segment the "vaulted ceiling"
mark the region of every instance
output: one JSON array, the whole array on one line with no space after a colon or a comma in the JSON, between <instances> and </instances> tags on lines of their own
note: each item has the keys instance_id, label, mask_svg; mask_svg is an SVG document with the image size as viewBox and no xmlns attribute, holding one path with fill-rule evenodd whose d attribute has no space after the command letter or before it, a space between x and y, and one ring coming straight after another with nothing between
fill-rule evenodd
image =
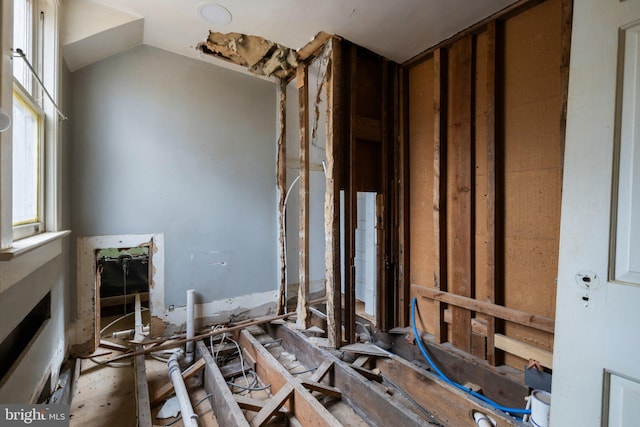
<instances>
[{"instance_id":1,"label":"vaulted ceiling","mask_svg":"<svg viewBox=\"0 0 640 427\"><path fill-rule=\"evenodd\" d=\"M196 45L206 40L209 30L220 32L236 32L259 36L297 50L306 44L320 31L339 35L394 61L402 62L511 4L515 0L213 0L230 11L233 20L225 25L215 25L206 21L198 12L202 0L62 0L62 41L64 58L72 71L139 44L144 43L176 53L226 66L221 61L196 51Z\"/></svg>"}]
</instances>

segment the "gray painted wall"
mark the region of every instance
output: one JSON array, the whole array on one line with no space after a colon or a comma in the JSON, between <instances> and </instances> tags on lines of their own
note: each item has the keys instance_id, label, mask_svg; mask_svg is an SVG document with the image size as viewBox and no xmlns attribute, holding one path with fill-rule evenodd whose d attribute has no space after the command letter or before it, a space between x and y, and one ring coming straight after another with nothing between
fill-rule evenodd
<instances>
[{"instance_id":1,"label":"gray painted wall","mask_svg":"<svg viewBox=\"0 0 640 427\"><path fill-rule=\"evenodd\" d=\"M186 289L195 288L203 302L277 289L276 189L275 86L269 82L143 45L72 73L72 151L70 165L72 172L71 212L72 230L76 236L165 233L165 306L186 304Z\"/></svg>"}]
</instances>

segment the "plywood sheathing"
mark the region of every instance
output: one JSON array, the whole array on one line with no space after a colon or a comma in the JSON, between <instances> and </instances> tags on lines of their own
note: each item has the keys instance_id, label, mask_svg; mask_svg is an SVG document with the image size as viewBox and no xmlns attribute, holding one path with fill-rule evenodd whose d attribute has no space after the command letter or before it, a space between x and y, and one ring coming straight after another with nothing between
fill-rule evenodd
<instances>
[{"instance_id":1,"label":"plywood sheathing","mask_svg":"<svg viewBox=\"0 0 640 427\"><path fill-rule=\"evenodd\" d=\"M562 115L567 81L561 70L567 60L567 15L571 10L565 0L523 3L520 10L512 9L498 21L485 23L411 62L407 70L409 192L409 267L410 283L438 291L446 290L462 296L468 290L453 289L462 282L449 276L450 287L443 289L441 277L470 264L471 293L464 297L502 306L553 321L562 169ZM552 329L525 326L493 319L494 310L484 313L472 310L473 314L459 325L464 331L463 344L455 344L472 354L496 363L493 339L496 332L549 352L553 345ZM468 118L469 132L464 121L449 117L457 108L451 102L463 102L450 91L456 84L456 49L464 39L472 43L470 83L471 113ZM453 340L454 336L447 323L456 321L454 304L445 305L440 299L419 298L419 327L435 336L436 341ZM458 210L461 200L460 172L471 173L467 180L470 196L470 215ZM443 105L447 107L448 135L434 129ZM437 168L438 138L447 138L446 153L442 153L447 168ZM463 129L468 146L467 153L455 153ZM448 234L439 234L438 217L447 214ZM508 354L505 362L522 370L523 359ZM458 154L468 155L467 167L460 169L460 160L451 157ZM471 252L470 261L454 252L455 246ZM462 227L471 232L462 240L452 232ZM445 203L438 205L438 195L449 194ZM411 295L425 294L418 288L411 286ZM440 88L447 90L444 101L437 95ZM450 250L437 254L444 243ZM447 182L446 188L439 188L438 180ZM445 79L436 72L445 68ZM438 271L443 262L447 268Z\"/></svg>"},{"instance_id":2,"label":"plywood sheathing","mask_svg":"<svg viewBox=\"0 0 640 427\"><path fill-rule=\"evenodd\" d=\"M504 119L504 304L509 307L553 318L555 313L556 280L559 238L562 173L562 149L561 120L563 105L563 94L561 74L562 47L561 38L561 0L550 0L504 22ZM516 325L505 324L504 335L522 340L548 351L553 351L553 335ZM507 354L505 361L514 366L522 365L525 361Z\"/></svg>"},{"instance_id":3,"label":"plywood sheathing","mask_svg":"<svg viewBox=\"0 0 640 427\"><path fill-rule=\"evenodd\" d=\"M298 65L297 54L295 50L257 36L233 32L229 33L222 33L210 31L206 41L198 44L197 49L203 52L248 68L250 72L259 76L274 76L284 79L294 73Z\"/></svg>"}]
</instances>

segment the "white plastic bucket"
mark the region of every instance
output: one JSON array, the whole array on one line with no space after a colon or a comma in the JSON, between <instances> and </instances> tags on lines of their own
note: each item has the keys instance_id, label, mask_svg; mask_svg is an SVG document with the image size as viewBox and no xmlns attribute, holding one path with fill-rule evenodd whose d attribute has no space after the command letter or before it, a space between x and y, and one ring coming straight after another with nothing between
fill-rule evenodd
<instances>
[{"instance_id":1,"label":"white plastic bucket","mask_svg":"<svg viewBox=\"0 0 640 427\"><path fill-rule=\"evenodd\" d=\"M533 426L538 427L547 427L549 426L551 394L542 390L533 390L530 398L531 400L531 414L530 421Z\"/></svg>"}]
</instances>

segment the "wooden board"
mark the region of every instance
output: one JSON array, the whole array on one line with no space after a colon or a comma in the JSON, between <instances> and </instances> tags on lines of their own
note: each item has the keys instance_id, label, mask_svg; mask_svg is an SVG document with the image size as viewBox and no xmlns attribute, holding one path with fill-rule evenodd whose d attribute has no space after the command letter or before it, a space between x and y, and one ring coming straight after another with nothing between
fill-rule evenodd
<instances>
[{"instance_id":1,"label":"wooden board","mask_svg":"<svg viewBox=\"0 0 640 427\"><path fill-rule=\"evenodd\" d=\"M337 426L341 425L325 407L320 404L277 360L245 329L239 333L239 344L250 353L256 362L256 372L263 382L271 384L271 393L275 394L285 387L293 386L293 400L295 407L289 401L283 405L289 410L293 412L295 416L303 425L324 426Z\"/></svg>"},{"instance_id":2,"label":"wooden board","mask_svg":"<svg viewBox=\"0 0 640 427\"><path fill-rule=\"evenodd\" d=\"M309 237L310 227L309 223L310 209L310 182L309 159L309 116L308 107L309 103L308 70L306 64L302 64L298 67L297 78L297 83L299 94L300 170L300 182L299 186L300 198L299 227L299 282L297 307L298 321L303 328L307 328L308 317L309 279Z\"/></svg>"},{"instance_id":3,"label":"wooden board","mask_svg":"<svg viewBox=\"0 0 640 427\"><path fill-rule=\"evenodd\" d=\"M408 155L407 176L410 190L408 196L408 229L410 230L408 254L409 270L405 285L409 290L411 300L410 283L430 284L435 280L440 281L438 257L436 253L438 238L434 234L434 221L438 221L439 203L433 203L434 195L439 193L434 186L434 180L438 178L434 170L434 163L439 163L439 159L434 159L434 154L439 151L434 140L434 123L438 120L434 112L434 79L435 59L430 59L408 70ZM426 314L421 319L420 328L435 334L434 316ZM424 313L432 313L433 302L424 302ZM410 299L406 304L410 306Z\"/></svg>"},{"instance_id":4,"label":"wooden board","mask_svg":"<svg viewBox=\"0 0 640 427\"><path fill-rule=\"evenodd\" d=\"M555 325L554 319L494 304L487 303L470 298L464 297L450 293L442 292L421 286L415 286L415 292L425 298L436 299L446 303L474 311L483 313L525 326L547 332L553 332ZM469 326L471 329L471 321Z\"/></svg>"},{"instance_id":5,"label":"wooden board","mask_svg":"<svg viewBox=\"0 0 640 427\"><path fill-rule=\"evenodd\" d=\"M174 393L174 386L172 381L169 380L160 387L153 391L150 397L150 407L152 408L161 403L170 396ZM200 372L205 368L206 364L204 358L201 358L183 372L182 373L182 377L185 382L190 378Z\"/></svg>"},{"instance_id":6,"label":"wooden board","mask_svg":"<svg viewBox=\"0 0 640 427\"><path fill-rule=\"evenodd\" d=\"M336 348L342 343L341 271L341 253L340 246L341 242L340 227L340 192L341 148L340 144L342 108L341 110L341 97L343 92L342 77L343 76L341 42L335 37L331 42L331 63L327 70L330 74L329 83L328 104L332 107L328 125L326 150L327 174L327 183L325 199L325 262L326 270L327 322L329 345Z\"/></svg>"},{"instance_id":7,"label":"wooden board","mask_svg":"<svg viewBox=\"0 0 640 427\"><path fill-rule=\"evenodd\" d=\"M384 377L388 378L403 389L423 407L427 409L446 425L456 426L473 425L468 411L475 409L489 415L496 420L498 426L520 426L525 425L512 418L498 414L487 405L463 392L450 386L430 372L418 368L401 358L394 357L390 359L380 359L376 361L376 366Z\"/></svg>"},{"instance_id":8,"label":"wooden board","mask_svg":"<svg viewBox=\"0 0 640 427\"><path fill-rule=\"evenodd\" d=\"M434 52L433 58L434 64L434 90L433 173L433 240L432 244L434 252L434 287L444 291L448 289L447 271L448 257L447 247L448 243L447 234L447 204L446 200L447 184L446 176L447 172L447 113L446 89L447 81L447 50L439 49ZM437 301L433 301L434 329L433 334L437 342L443 342L447 340L448 330L443 320L444 305Z\"/></svg>"},{"instance_id":9,"label":"wooden board","mask_svg":"<svg viewBox=\"0 0 640 427\"><path fill-rule=\"evenodd\" d=\"M210 401L219 426L224 427L243 426L248 427L249 425L242 411L235 400L234 397L211 355L203 342L199 341L196 345L196 357L204 359L206 363L204 381L204 385L207 393L211 395Z\"/></svg>"},{"instance_id":10,"label":"wooden board","mask_svg":"<svg viewBox=\"0 0 640 427\"><path fill-rule=\"evenodd\" d=\"M471 233L472 229L472 130L471 126L472 74L472 37L465 37L454 43L449 49L448 116L447 161L447 176L448 180L447 197L448 233L448 258L449 272L448 291L466 297L472 297L472 259L473 241ZM471 312L466 309L453 307L452 344L467 352L471 352Z\"/></svg>"}]
</instances>

